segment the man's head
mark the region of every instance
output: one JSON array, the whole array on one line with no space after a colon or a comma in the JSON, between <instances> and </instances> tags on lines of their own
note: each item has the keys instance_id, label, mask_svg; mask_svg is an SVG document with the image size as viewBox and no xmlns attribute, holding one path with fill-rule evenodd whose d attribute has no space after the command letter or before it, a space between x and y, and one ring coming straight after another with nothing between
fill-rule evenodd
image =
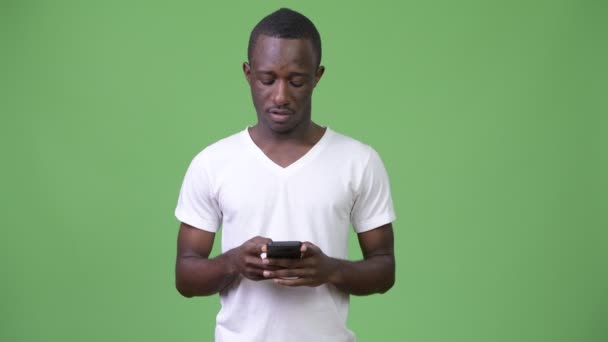
<instances>
[{"instance_id":1,"label":"man's head","mask_svg":"<svg viewBox=\"0 0 608 342\"><path fill-rule=\"evenodd\" d=\"M253 30L250 37L248 52L249 63L243 63L243 69L251 90L254 104L258 117L258 122L276 133L289 133L309 123L311 118L311 103L312 93L314 88L324 72L324 68L320 66L321 48L319 33L309 19L297 12L287 9L281 9L264 18Z\"/></svg>"},{"instance_id":2,"label":"man's head","mask_svg":"<svg viewBox=\"0 0 608 342\"><path fill-rule=\"evenodd\" d=\"M262 19L253 29L250 36L248 48L248 58L251 65L252 59L252 55L258 39L260 35L277 38L290 39L306 39L311 41L316 57L316 66L320 67L322 52L320 35L313 23L306 17L298 12L285 8L281 8Z\"/></svg>"}]
</instances>

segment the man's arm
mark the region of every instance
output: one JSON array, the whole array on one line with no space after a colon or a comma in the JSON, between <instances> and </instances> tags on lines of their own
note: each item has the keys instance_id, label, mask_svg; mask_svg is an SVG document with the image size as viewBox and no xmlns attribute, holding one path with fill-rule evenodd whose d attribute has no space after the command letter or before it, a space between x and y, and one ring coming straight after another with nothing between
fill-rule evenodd
<instances>
[{"instance_id":1,"label":"man's arm","mask_svg":"<svg viewBox=\"0 0 608 342\"><path fill-rule=\"evenodd\" d=\"M395 281L395 262L393 248L394 241L392 226L390 223L372 230L358 234L359 241L364 259L359 261L348 261L328 257L316 246L308 242L304 243L302 248L303 256L302 260L265 259L263 263L273 266L285 267L286 269L272 271L268 270L263 273L266 278L274 278L275 283L287 286L318 286L325 283L332 284L344 292L355 295L367 295L375 293L384 293L392 287ZM298 277L298 279L279 279L284 277Z\"/></svg>"},{"instance_id":2,"label":"man's arm","mask_svg":"<svg viewBox=\"0 0 608 342\"><path fill-rule=\"evenodd\" d=\"M178 238L178 246L176 262L176 287L180 294L187 297L212 295L221 291L233 282L239 274L253 280L260 280L265 279L262 273L265 268L260 259L261 247L271 240L261 237L255 237L247 241L242 245L212 259L208 258L213 246L215 234L181 223Z\"/></svg>"},{"instance_id":3,"label":"man's arm","mask_svg":"<svg viewBox=\"0 0 608 342\"><path fill-rule=\"evenodd\" d=\"M395 280L395 262L393 246L394 242L392 223L378 228L358 234L359 243L365 260L353 262L340 260L338 265L336 275L329 280L338 288L348 293L356 295L367 295L375 293L384 293L390 289L394 284Z\"/></svg>"}]
</instances>

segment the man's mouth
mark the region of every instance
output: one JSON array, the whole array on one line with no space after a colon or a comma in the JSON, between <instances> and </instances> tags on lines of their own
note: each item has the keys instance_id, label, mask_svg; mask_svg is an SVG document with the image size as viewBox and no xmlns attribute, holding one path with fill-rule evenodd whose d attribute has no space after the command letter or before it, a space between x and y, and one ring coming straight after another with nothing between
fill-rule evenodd
<instances>
[{"instance_id":1,"label":"man's mouth","mask_svg":"<svg viewBox=\"0 0 608 342\"><path fill-rule=\"evenodd\" d=\"M289 115L294 113L290 110L269 110L270 114L283 115Z\"/></svg>"},{"instance_id":2,"label":"man's mouth","mask_svg":"<svg viewBox=\"0 0 608 342\"><path fill-rule=\"evenodd\" d=\"M293 112L286 110L272 110L270 111L269 111L271 119L275 122L280 123L286 122L289 118L292 113L293 115Z\"/></svg>"}]
</instances>

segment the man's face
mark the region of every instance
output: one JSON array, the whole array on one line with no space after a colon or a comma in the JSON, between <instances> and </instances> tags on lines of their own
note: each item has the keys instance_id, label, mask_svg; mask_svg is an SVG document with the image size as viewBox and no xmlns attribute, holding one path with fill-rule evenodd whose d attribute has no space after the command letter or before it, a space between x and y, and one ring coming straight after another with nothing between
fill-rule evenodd
<instances>
[{"instance_id":1,"label":"man's face","mask_svg":"<svg viewBox=\"0 0 608 342\"><path fill-rule=\"evenodd\" d=\"M253 100L258 118L258 122L276 133L289 133L297 129L300 124L310 122L311 116L311 101L313 90L323 73L323 67L317 68L316 56L311 41L307 39L284 39L260 35L252 52L250 64L244 63L243 67L245 75L250 86Z\"/></svg>"}]
</instances>

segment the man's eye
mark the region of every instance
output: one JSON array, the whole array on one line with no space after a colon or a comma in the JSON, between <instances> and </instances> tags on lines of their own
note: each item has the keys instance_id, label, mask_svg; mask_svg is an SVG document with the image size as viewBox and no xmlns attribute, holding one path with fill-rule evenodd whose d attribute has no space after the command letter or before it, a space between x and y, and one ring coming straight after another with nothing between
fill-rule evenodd
<instances>
[{"instance_id":1,"label":"man's eye","mask_svg":"<svg viewBox=\"0 0 608 342\"><path fill-rule=\"evenodd\" d=\"M261 79L260 82L264 85L270 85L274 83L274 80L272 79Z\"/></svg>"},{"instance_id":2,"label":"man's eye","mask_svg":"<svg viewBox=\"0 0 608 342\"><path fill-rule=\"evenodd\" d=\"M290 84L291 82L292 86L297 87L301 87L305 84L302 82L291 81Z\"/></svg>"}]
</instances>

